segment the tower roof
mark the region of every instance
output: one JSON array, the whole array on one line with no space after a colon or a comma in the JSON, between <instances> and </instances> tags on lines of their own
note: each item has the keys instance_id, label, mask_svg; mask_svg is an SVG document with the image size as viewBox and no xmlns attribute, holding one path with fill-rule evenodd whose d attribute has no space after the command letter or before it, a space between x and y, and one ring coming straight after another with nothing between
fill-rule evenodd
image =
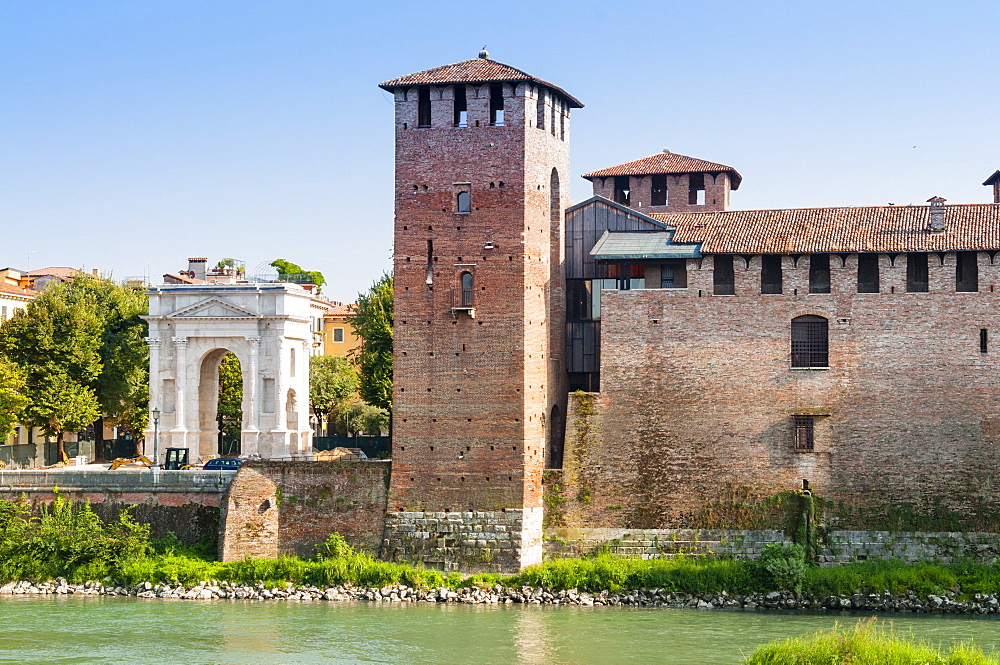
<instances>
[{"instance_id":1,"label":"tower roof","mask_svg":"<svg viewBox=\"0 0 1000 665\"><path fill-rule=\"evenodd\" d=\"M1000 170L997 170L982 184L987 186L995 184L1000 178Z\"/></svg>"},{"instance_id":2,"label":"tower roof","mask_svg":"<svg viewBox=\"0 0 1000 665\"><path fill-rule=\"evenodd\" d=\"M660 174L700 173L704 172L727 172L731 174L732 190L738 189L742 179L741 175L732 167L678 154L667 152L663 152L636 160L584 174L583 178L590 179L600 177L625 176L636 176Z\"/></svg>"},{"instance_id":3,"label":"tower roof","mask_svg":"<svg viewBox=\"0 0 1000 665\"><path fill-rule=\"evenodd\" d=\"M378 86L389 91L395 88L417 85L442 85L466 83L471 84L494 82L531 82L543 85L557 92L567 99L571 108L582 108L584 104L561 88L518 69L496 61L481 57L452 64L436 67L385 81Z\"/></svg>"}]
</instances>

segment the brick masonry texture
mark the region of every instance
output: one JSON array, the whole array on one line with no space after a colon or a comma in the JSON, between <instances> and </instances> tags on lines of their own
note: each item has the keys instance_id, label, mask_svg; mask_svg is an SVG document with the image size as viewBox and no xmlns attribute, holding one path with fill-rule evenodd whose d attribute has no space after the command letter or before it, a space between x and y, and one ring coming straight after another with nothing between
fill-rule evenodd
<instances>
[{"instance_id":1,"label":"brick masonry texture","mask_svg":"<svg viewBox=\"0 0 1000 665\"><path fill-rule=\"evenodd\" d=\"M238 560L247 556L272 558L282 554L308 556L315 553L315 547L333 533L339 533L354 547L377 554L383 538L390 463L377 461L339 462L248 462L242 466L234 479L222 511L219 556L222 561Z\"/></svg>"},{"instance_id":2,"label":"brick masonry texture","mask_svg":"<svg viewBox=\"0 0 1000 665\"><path fill-rule=\"evenodd\" d=\"M712 258L688 262L688 289L602 292L602 393L593 397L595 414L581 416L578 402L569 406L561 511L567 526L684 527L706 502L717 499L728 483L765 495L799 488L805 478L817 495L876 519L893 504L908 504L920 515L942 508L970 518L996 512L1000 464L997 348L980 353L980 328L995 336L999 324L994 289L1000 281L1000 269L984 251L979 254L980 292L955 293L955 254L931 255L930 293L905 293L905 257L880 256L881 293L856 294L857 255L831 258L832 294L808 294L808 262L782 256L785 295L760 295L760 256L736 260L736 296L712 296ZM829 319L829 369L790 368L790 321L808 313ZM810 452L793 451L792 415L815 417L815 449Z\"/></svg>"}]
</instances>

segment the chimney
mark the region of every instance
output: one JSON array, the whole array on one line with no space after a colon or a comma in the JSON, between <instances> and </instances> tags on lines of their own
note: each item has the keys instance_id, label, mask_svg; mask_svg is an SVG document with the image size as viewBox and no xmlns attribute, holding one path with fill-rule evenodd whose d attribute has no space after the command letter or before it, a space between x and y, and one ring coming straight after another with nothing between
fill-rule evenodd
<instances>
[{"instance_id":1,"label":"chimney","mask_svg":"<svg viewBox=\"0 0 1000 665\"><path fill-rule=\"evenodd\" d=\"M195 257L193 258L188 258L188 270L191 277L201 280L205 280L206 278L207 258L201 257Z\"/></svg>"},{"instance_id":2,"label":"chimney","mask_svg":"<svg viewBox=\"0 0 1000 665\"><path fill-rule=\"evenodd\" d=\"M92 274L94 278L99 277L98 269L92 269Z\"/></svg>"},{"instance_id":3,"label":"chimney","mask_svg":"<svg viewBox=\"0 0 1000 665\"><path fill-rule=\"evenodd\" d=\"M993 190L993 203L1000 203L1000 170L996 170L983 184L985 186L992 186Z\"/></svg>"},{"instance_id":4,"label":"chimney","mask_svg":"<svg viewBox=\"0 0 1000 665\"><path fill-rule=\"evenodd\" d=\"M931 198L927 201L930 205L928 231L931 233L944 233L946 229L945 226L945 213L944 204L946 200L940 196L936 196Z\"/></svg>"}]
</instances>

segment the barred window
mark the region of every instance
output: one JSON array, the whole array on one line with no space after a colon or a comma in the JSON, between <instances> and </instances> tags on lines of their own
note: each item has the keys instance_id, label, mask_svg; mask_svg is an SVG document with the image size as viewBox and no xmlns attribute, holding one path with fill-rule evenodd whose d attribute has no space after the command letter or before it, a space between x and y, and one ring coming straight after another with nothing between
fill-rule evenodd
<instances>
[{"instance_id":1,"label":"barred window","mask_svg":"<svg viewBox=\"0 0 1000 665\"><path fill-rule=\"evenodd\" d=\"M791 323L791 352L792 368L828 367L828 320L822 317L813 315L805 315L794 318Z\"/></svg>"},{"instance_id":2,"label":"barred window","mask_svg":"<svg viewBox=\"0 0 1000 665\"><path fill-rule=\"evenodd\" d=\"M797 451L810 451L814 450L814 416L806 415L795 415L793 418L793 448Z\"/></svg>"},{"instance_id":3,"label":"barred window","mask_svg":"<svg viewBox=\"0 0 1000 665\"><path fill-rule=\"evenodd\" d=\"M461 307L472 307L474 299L474 284L473 275L467 271L461 274Z\"/></svg>"}]
</instances>

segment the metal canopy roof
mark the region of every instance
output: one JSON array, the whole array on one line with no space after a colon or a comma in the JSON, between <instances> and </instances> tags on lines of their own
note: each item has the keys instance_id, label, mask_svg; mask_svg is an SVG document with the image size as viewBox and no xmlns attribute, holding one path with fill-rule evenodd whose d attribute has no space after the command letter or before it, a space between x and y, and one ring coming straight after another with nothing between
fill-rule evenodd
<instances>
[{"instance_id":1,"label":"metal canopy roof","mask_svg":"<svg viewBox=\"0 0 1000 665\"><path fill-rule=\"evenodd\" d=\"M589 253L597 260L696 258L701 258L700 244L678 245L671 244L673 232L616 232L606 231Z\"/></svg>"}]
</instances>

